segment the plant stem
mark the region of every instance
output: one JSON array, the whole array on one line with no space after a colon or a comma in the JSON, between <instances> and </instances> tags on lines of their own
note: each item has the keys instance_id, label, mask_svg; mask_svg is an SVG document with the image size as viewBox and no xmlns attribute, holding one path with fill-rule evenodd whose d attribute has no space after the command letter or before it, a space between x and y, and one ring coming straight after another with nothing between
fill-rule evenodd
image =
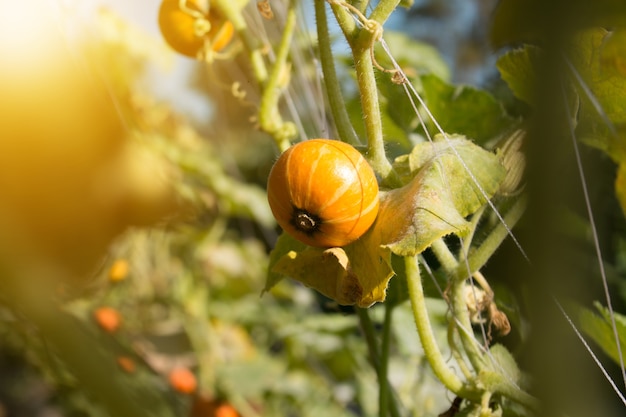
<instances>
[{"instance_id":1,"label":"plant stem","mask_svg":"<svg viewBox=\"0 0 626 417\"><path fill-rule=\"evenodd\" d=\"M383 183L393 188L400 186L401 182L386 157L377 87L372 58L372 50L376 35L372 29L367 27L357 28L352 14L347 9L349 5L338 0L333 0L331 5L340 26L351 48L355 67L357 83L367 139L367 150L366 157L376 173L381 176Z\"/></svg>"},{"instance_id":2,"label":"plant stem","mask_svg":"<svg viewBox=\"0 0 626 417\"><path fill-rule=\"evenodd\" d=\"M358 30L352 14L342 5L340 1L329 1L330 4L336 19L343 33L351 48L353 47L353 43L358 33Z\"/></svg>"},{"instance_id":3,"label":"plant stem","mask_svg":"<svg viewBox=\"0 0 626 417\"><path fill-rule=\"evenodd\" d=\"M470 369L459 349L455 339L455 333L456 323L453 321L449 321L448 325L447 338L448 344L451 350L452 354L465 378L469 380L474 377L473 373Z\"/></svg>"},{"instance_id":4,"label":"plant stem","mask_svg":"<svg viewBox=\"0 0 626 417\"><path fill-rule=\"evenodd\" d=\"M469 254L467 261L458 265L457 269L454 273L455 276L467 275L467 271L466 262L469 266L471 271L476 271L482 268L501 244L509 235L509 231L502 223L498 223L479 247ZM527 204L526 194L522 194L517 200L511 208L509 209L504 217L504 221L510 230L519 220L525 211Z\"/></svg>"},{"instance_id":5,"label":"plant stem","mask_svg":"<svg viewBox=\"0 0 626 417\"><path fill-rule=\"evenodd\" d=\"M263 90L259 112L259 122L262 130L273 136L280 150L284 151L290 146L290 142L296 135L296 130L293 124L283 122L279 112L278 105L280 97L280 87L281 77L283 77L287 59L297 20L295 0L291 0L287 11L287 15L275 61L266 84L263 86Z\"/></svg>"},{"instance_id":6,"label":"plant stem","mask_svg":"<svg viewBox=\"0 0 626 417\"><path fill-rule=\"evenodd\" d=\"M380 24L384 24L391 14L397 7L401 0L380 0L376 7L368 18L374 20Z\"/></svg>"},{"instance_id":7,"label":"plant stem","mask_svg":"<svg viewBox=\"0 0 626 417\"><path fill-rule=\"evenodd\" d=\"M374 328L374 326L368 313L368 309L362 308L355 308L359 317L361 329L363 331L370 356L372 364L376 371L379 381L380 386L385 385L388 399L387 402L388 409L392 417L400 417L400 415L397 402L395 397L388 394L394 392L387 378L386 370L384 376L381 377L380 365L381 361L378 345ZM391 321L388 325L385 321L385 326L391 328ZM388 351L385 355L389 356Z\"/></svg>"},{"instance_id":8,"label":"plant stem","mask_svg":"<svg viewBox=\"0 0 626 417\"><path fill-rule=\"evenodd\" d=\"M468 389L447 364L436 341L432 328L426 307L424 294L417 259L411 256L405 258L405 268L410 302L419 337L426 357L434 372L437 377L450 391L459 396L466 398L477 400L480 398L480 394Z\"/></svg>"},{"instance_id":9,"label":"plant stem","mask_svg":"<svg viewBox=\"0 0 626 417\"><path fill-rule=\"evenodd\" d=\"M443 269L449 274L449 284L448 293L453 315L456 322L460 337L465 351L475 371L478 373L484 368L485 364L482 353L480 351L473 332L468 309L466 303L464 289L466 279L471 273L464 269L459 269L459 263L442 239L437 239L431 246L431 248L442 265ZM459 275L450 275L457 271L459 271Z\"/></svg>"},{"instance_id":10,"label":"plant stem","mask_svg":"<svg viewBox=\"0 0 626 417\"><path fill-rule=\"evenodd\" d=\"M353 6L362 13L365 13L366 9L369 4L369 0L355 0L350 2L352 5Z\"/></svg>"},{"instance_id":11,"label":"plant stem","mask_svg":"<svg viewBox=\"0 0 626 417\"><path fill-rule=\"evenodd\" d=\"M459 263L447 246L445 242L441 238L434 241L431 246L432 251L434 252L443 269L449 274L456 270ZM448 278L451 279L456 277L449 276Z\"/></svg>"},{"instance_id":12,"label":"plant stem","mask_svg":"<svg viewBox=\"0 0 626 417\"><path fill-rule=\"evenodd\" d=\"M460 249L459 259L466 258L469 251L476 231L479 223L488 206L484 205L472 215L470 225L470 231L467 235L463 237L462 242L462 246Z\"/></svg>"},{"instance_id":13,"label":"plant stem","mask_svg":"<svg viewBox=\"0 0 626 417\"><path fill-rule=\"evenodd\" d=\"M374 170L382 177L383 182L395 184L399 182L395 173L392 169L391 165L386 157L384 145L382 126L378 96L378 91L371 57L370 48L373 40L372 34L362 29L362 34L366 32L366 36L360 36L357 42L352 49L355 66L357 81L360 97L367 138L367 157Z\"/></svg>"},{"instance_id":14,"label":"plant stem","mask_svg":"<svg viewBox=\"0 0 626 417\"><path fill-rule=\"evenodd\" d=\"M266 69L261 46L258 40L250 35L247 29L247 24L241 12L241 6L238 2L234 2L230 0L213 0L211 6L217 8L225 18L233 24L234 28L249 54L251 67L257 83L262 86L265 82L267 78L267 69Z\"/></svg>"},{"instance_id":15,"label":"plant stem","mask_svg":"<svg viewBox=\"0 0 626 417\"><path fill-rule=\"evenodd\" d=\"M486 370L479 375L479 378L485 387L485 391L493 393L498 393L508 398L513 401L526 407L535 412L539 411L540 405L536 398L522 390L516 385L499 372L495 372L490 370Z\"/></svg>"},{"instance_id":16,"label":"plant stem","mask_svg":"<svg viewBox=\"0 0 626 417\"><path fill-rule=\"evenodd\" d=\"M379 417L386 417L387 415L389 400L389 391L387 381L389 357L389 352L391 337L392 315L393 317L394 304L390 303L385 303L385 314L383 326L383 332L381 344L381 352L379 364L379 379L382 383L379 383Z\"/></svg>"},{"instance_id":17,"label":"plant stem","mask_svg":"<svg viewBox=\"0 0 626 417\"><path fill-rule=\"evenodd\" d=\"M365 337L366 344L368 348L369 353L373 363L377 369L378 368L379 358L378 344L377 344L374 326L368 313L368 310L364 308L355 308L356 311L359 317L361 330L362 330Z\"/></svg>"},{"instance_id":18,"label":"plant stem","mask_svg":"<svg viewBox=\"0 0 626 417\"><path fill-rule=\"evenodd\" d=\"M315 0L315 5L316 23L321 64L324 79L324 83L334 121L340 138L344 141L354 146L360 145L360 141L354 130L346 109L346 105L341 90L341 86L337 77L331 46L331 42L328 29L325 0Z\"/></svg>"}]
</instances>

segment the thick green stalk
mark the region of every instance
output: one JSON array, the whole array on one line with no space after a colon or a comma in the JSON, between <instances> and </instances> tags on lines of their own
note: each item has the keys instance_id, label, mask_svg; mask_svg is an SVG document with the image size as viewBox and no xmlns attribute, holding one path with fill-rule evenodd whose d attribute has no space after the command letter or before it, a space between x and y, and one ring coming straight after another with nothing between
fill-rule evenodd
<instances>
[{"instance_id":1,"label":"thick green stalk","mask_svg":"<svg viewBox=\"0 0 626 417\"><path fill-rule=\"evenodd\" d=\"M373 11L369 17L369 19L374 20L380 24L384 24L394 10L396 9L400 2L400 0L381 0Z\"/></svg>"},{"instance_id":2,"label":"thick green stalk","mask_svg":"<svg viewBox=\"0 0 626 417\"><path fill-rule=\"evenodd\" d=\"M359 36L359 39L352 49L355 66L356 74L367 138L367 157L374 170L382 177L383 181L391 185L397 185L398 181L394 172L386 156L383 137L382 122L375 75L370 50L373 41L372 34L362 29L366 36Z\"/></svg>"},{"instance_id":3,"label":"thick green stalk","mask_svg":"<svg viewBox=\"0 0 626 417\"><path fill-rule=\"evenodd\" d=\"M478 377L486 392L493 393L497 393L508 398L513 401L526 407L536 413L540 408L539 402L536 398L522 390L518 386L508 379L501 373L490 370L485 370Z\"/></svg>"},{"instance_id":4,"label":"thick green stalk","mask_svg":"<svg viewBox=\"0 0 626 417\"><path fill-rule=\"evenodd\" d=\"M480 399L480 393L468 390L463 383L447 364L437 343L434 335L426 307L424 293L420 275L418 263L416 257L405 257L405 266L409 297L418 334L424 350L425 356L438 379L453 393L464 398L476 400Z\"/></svg>"},{"instance_id":5,"label":"thick green stalk","mask_svg":"<svg viewBox=\"0 0 626 417\"><path fill-rule=\"evenodd\" d=\"M358 33L358 29L356 25L355 21L352 15L340 1L329 1L329 3L337 21L343 33L351 48L353 47L353 43Z\"/></svg>"},{"instance_id":6,"label":"thick green stalk","mask_svg":"<svg viewBox=\"0 0 626 417\"><path fill-rule=\"evenodd\" d=\"M324 78L324 83L330 107L339 136L344 141L354 146L360 145L360 141L354 130L346 109L346 105L341 90L341 86L337 77L331 46L331 42L328 29L327 16L325 5L325 0L315 0L316 25L317 29L319 49L322 70Z\"/></svg>"},{"instance_id":7,"label":"thick green stalk","mask_svg":"<svg viewBox=\"0 0 626 417\"><path fill-rule=\"evenodd\" d=\"M355 0L351 2L352 6L353 6L362 13L364 14L368 5L369 5L369 0Z\"/></svg>"},{"instance_id":8,"label":"thick green stalk","mask_svg":"<svg viewBox=\"0 0 626 417\"><path fill-rule=\"evenodd\" d=\"M377 174L381 176L383 184L392 187L401 186L400 180L386 157L378 93L372 58L372 50L377 34L371 27L357 28L352 13L348 12L349 5L340 1L331 1L331 5L339 24L349 44L352 51L364 123L367 139L367 152L366 156L370 164Z\"/></svg>"}]
</instances>

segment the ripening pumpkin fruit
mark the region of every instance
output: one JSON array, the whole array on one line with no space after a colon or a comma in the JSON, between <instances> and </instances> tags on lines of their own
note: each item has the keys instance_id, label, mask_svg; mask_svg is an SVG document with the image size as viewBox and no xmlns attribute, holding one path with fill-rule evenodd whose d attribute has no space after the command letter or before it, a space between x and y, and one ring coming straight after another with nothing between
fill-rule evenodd
<instances>
[{"instance_id":1,"label":"ripening pumpkin fruit","mask_svg":"<svg viewBox=\"0 0 626 417\"><path fill-rule=\"evenodd\" d=\"M213 9L209 11L209 2L205 0L184 0L184 8L180 8L180 0L164 0L161 4L158 17L159 28L166 43L176 51L191 58L197 58L199 53L210 47L212 51L217 52L223 49L232 40L234 33L234 27L231 22L225 20Z\"/></svg>"},{"instance_id":2,"label":"ripening pumpkin fruit","mask_svg":"<svg viewBox=\"0 0 626 417\"><path fill-rule=\"evenodd\" d=\"M100 307L94 311L94 317L98 325L105 331L109 333L113 333L118 330L121 324L122 319L120 314L115 308L109 307Z\"/></svg>"},{"instance_id":3,"label":"ripening pumpkin fruit","mask_svg":"<svg viewBox=\"0 0 626 417\"><path fill-rule=\"evenodd\" d=\"M273 214L284 231L307 245L318 247L339 247L347 245L362 236L370 227L376 218L379 206L378 185L374 172L362 155L353 147L337 140L321 139L312 139L292 146L282 154L271 169L268 180L268 200Z\"/></svg>"},{"instance_id":4,"label":"ripening pumpkin fruit","mask_svg":"<svg viewBox=\"0 0 626 417\"><path fill-rule=\"evenodd\" d=\"M197 380L195 374L185 367L179 367L171 370L168 376L169 383L172 388L177 391L184 394L191 394L196 391L197 387Z\"/></svg>"},{"instance_id":5,"label":"ripening pumpkin fruit","mask_svg":"<svg viewBox=\"0 0 626 417\"><path fill-rule=\"evenodd\" d=\"M215 417L239 417L238 413L230 404L226 403L222 403L216 408L215 413Z\"/></svg>"},{"instance_id":6,"label":"ripening pumpkin fruit","mask_svg":"<svg viewBox=\"0 0 626 417\"><path fill-rule=\"evenodd\" d=\"M117 282L122 281L128 276L130 267L128 261L124 259L116 259L113 263L109 269L108 274L109 280L113 282Z\"/></svg>"}]
</instances>

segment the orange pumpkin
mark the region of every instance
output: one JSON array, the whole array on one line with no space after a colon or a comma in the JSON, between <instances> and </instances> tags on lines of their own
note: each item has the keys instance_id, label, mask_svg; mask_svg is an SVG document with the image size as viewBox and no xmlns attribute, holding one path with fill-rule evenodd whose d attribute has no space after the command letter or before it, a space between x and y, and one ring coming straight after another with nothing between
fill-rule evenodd
<instances>
[{"instance_id":1,"label":"orange pumpkin","mask_svg":"<svg viewBox=\"0 0 626 417\"><path fill-rule=\"evenodd\" d=\"M180 7L180 0L164 0L160 6L158 19L160 30L166 42L176 51L182 54L196 59L201 51L205 51L209 48L216 53L221 50L233 39L234 28L231 22L225 21L212 9L208 14L208 0L182 0L184 7ZM209 29L205 34L204 28Z\"/></svg>"},{"instance_id":2,"label":"orange pumpkin","mask_svg":"<svg viewBox=\"0 0 626 417\"><path fill-rule=\"evenodd\" d=\"M360 153L353 147L340 141L325 139L313 139L296 144L285 151L274 164L268 178L268 198L271 209L280 226L293 237L308 245L318 247L338 247L347 245L362 236L370 227L376 218L379 205L378 186L374 172Z\"/></svg>"},{"instance_id":3,"label":"orange pumpkin","mask_svg":"<svg viewBox=\"0 0 626 417\"><path fill-rule=\"evenodd\" d=\"M105 331L109 333L113 333L118 330L121 324L122 319L120 314L115 308L109 307L100 307L94 311L94 317L98 325Z\"/></svg>"},{"instance_id":4,"label":"orange pumpkin","mask_svg":"<svg viewBox=\"0 0 626 417\"><path fill-rule=\"evenodd\" d=\"M168 376L169 383L172 388L177 391L184 394L191 394L196 391L198 383L195 374L185 367L179 367L171 370Z\"/></svg>"}]
</instances>

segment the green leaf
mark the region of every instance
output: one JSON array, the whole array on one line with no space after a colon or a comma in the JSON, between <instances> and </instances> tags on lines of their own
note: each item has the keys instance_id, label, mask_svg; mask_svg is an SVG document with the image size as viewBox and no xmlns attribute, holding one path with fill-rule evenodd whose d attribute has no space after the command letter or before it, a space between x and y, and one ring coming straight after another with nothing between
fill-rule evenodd
<instances>
[{"instance_id":1,"label":"green leaf","mask_svg":"<svg viewBox=\"0 0 626 417\"><path fill-rule=\"evenodd\" d=\"M497 61L496 65L501 75L502 79L506 82L513 93L517 98L531 105L536 104L537 75L538 61L541 57L541 52L540 48L533 46L527 45L522 48L514 49L501 56Z\"/></svg>"},{"instance_id":2,"label":"green leaf","mask_svg":"<svg viewBox=\"0 0 626 417\"><path fill-rule=\"evenodd\" d=\"M626 60L625 48L621 45L626 39L626 35L623 31L611 32L601 28L593 28L577 34L574 38L569 53L569 58L589 89L595 97L602 108L602 112L615 124L621 124L626 123L626 69L623 65ZM581 112L586 112L592 115L598 115L598 110L590 100L584 89L580 88L579 95L581 99Z\"/></svg>"},{"instance_id":3,"label":"green leaf","mask_svg":"<svg viewBox=\"0 0 626 417\"><path fill-rule=\"evenodd\" d=\"M596 314L590 310L584 308L580 308L578 317L580 324L582 330L596 342L613 361L620 364L620 360L612 326L611 316L609 310L598 303L593 303L600 314ZM614 313L615 322L620 343L622 350L623 360L626 360L626 352L624 348L626 345L626 316L620 314Z\"/></svg>"},{"instance_id":4,"label":"green leaf","mask_svg":"<svg viewBox=\"0 0 626 417\"><path fill-rule=\"evenodd\" d=\"M514 120L507 114L502 104L486 91L471 86L455 86L447 83L435 75L426 75L421 78L422 85L424 92L424 98L428 105L429 110L445 132L463 134L481 143L491 139L510 126Z\"/></svg>"},{"instance_id":5,"label":"green leaf","mask_svg":"<svg viewBox=\"0 0 626 417\"><path fill-rule=\"evenodd\" d=\"M450 80L451 74L449 67L440 52L434 47L424 42L420 42L413 39L402 32L396 32L385 30L384 34L384 38L389 50L396 61L410 79L415 79L422 75L433 74L446 81ZM393 68L393 63L385 52L380 44L377 44L375 51L377 61L382 67L390 69Z\"/></svg>"},{"instance_id":6,"label":"green leaf","mask_svg":"<svg viewBox=\"0 0 626 417\"><path fill-rule=\"evenodd\" d=\"M263 290L263 293L268 291L283 279L284 275L275 271L274 268L277 262L291 251L301 251L308 247L307 246L286 233L282 233L279 237L273 249L270 253L269 259L268 272L265 286Z\"/></svg>"},{"instance_id":7,"label":"green leaf","mask_svg":"<svg viewBox=\"0 0 626 417\"><path fill-rule=\"evenodd\" d=\"M385 31L385 41L395 60L402 69L414 87L421 93L421 86L420 75L433 74L444 80L450 80L450 70L440 53L432 46L425 43L415 41L403 33L397 32ZM391 73L383 73L378 78L378 86L381 98L381 109L385 126L385 136L403 144L409 141L399 136L393 127L391 123L385 123L387 118L403 132L405 136L416 129L419 125L420 121L413 106L404 86L395 82ZM377 62L384 68L389 69L394 68L394 64L378 42L375 50Z\"/></svg>"},{"instance_id":8,"label":"green leaf","mask_svg":"<svg viewBox=\"0 0 626 417\"><path fill-rule=\"evenodd\" d=\"M595 28L584 31L575 37L569 55L572 63L584 84L576 83L580 102L579 123L577 127L577 135L587 144L603 151L620 165L615 183L615 192L624 213L626 214L626 146L623 138L626 133L626 52L626 30L622 29L610 31L600 28ZM589 97L591 94L596 102Z\"/></svg>"},{"instance_id":9,"label":"green leaf","mask_svg":"<svg viewBox=\"0 0 626 417\"><path fill-rule=\"evenodd\" d=\"M218 363L215 369L219 383L234 394L249 398L260 398L267 389L286 377L285 364L280 361L264 355L259 355L248 361L226 362Z\"/></svg>"},{"instance_id":10,"label":"green leaf","mask_svg":"<svg viewBox=\"0 0 626 417\"><path fill-rule=\"evenodd\" d=\"M420 253L438 239L449 234L464 235L470 228L464 217L474 212L487 202L475 181L479 184L488 197L495 193L504 177L505 171L496 155L465 139L461 136L455 135L446 140L438 135L435 141L418 144L408 156L396 160L394 167L399 171L414 176L405 187L387 192L381 195L381 205L378 217L369 233L362 238L373 240L400 256L411 256Z\"/></svg>"},{"instance_id":11,"label":"green leaf","mask_svg":"<svg viewBox=\"0 0 626 417\"><path fill-rule=\"evenodd\" d=\"M281 332L282 337L300 333L307 331L321 334L324 333L338 334L353 331L358 325L356 316L354 315L345 316L339 315L318 314L316 315L310 315L303 319L286 325Z\"/></svg>"},{"instance_id":12,"label":"green leaf","mask_svg":"<svg viewBox=\"0 0 626 417\"><path fill-rule=\"evenodd\" d=\"M522 374L512 354L507 349L507 348L500 344L495 344L490 348L491 356L495 362L489 362L490 367L495 371L505 375L512 383L518 384L521 380Z\"/></svg>"}]
</instances>

